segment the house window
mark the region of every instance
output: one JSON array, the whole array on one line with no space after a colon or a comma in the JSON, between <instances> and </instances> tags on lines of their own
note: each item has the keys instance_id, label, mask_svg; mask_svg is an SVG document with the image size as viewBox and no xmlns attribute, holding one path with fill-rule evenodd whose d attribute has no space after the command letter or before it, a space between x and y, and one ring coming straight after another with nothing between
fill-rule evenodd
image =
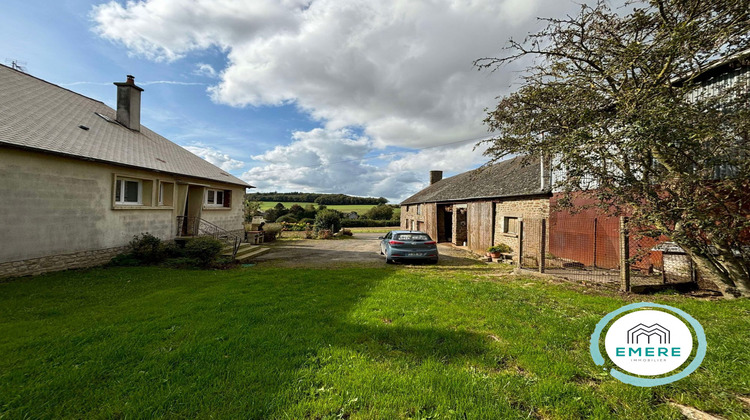
<instances>
[{"instance_id":1,"label":"house window","mask_svg":"<svg viewBox=\"0 0 750 420\"><path fill-rule=\"evenodd\" d=\"M115 204L122 205L143 205L143 181L139 180L123 178L117 178L115 186Z\"/></svg>"},{"instance_id":2,"label":"house window","mask_svg":"<svg viewBox=\"0 0 750 420\"><path fill-rule=\"evenodd\" d=\"M172 206L173 204L174 187L174 183L170 182L166 182L161 181L159 182L158 201L159 206Z\"/></svg>"},{"instance_id":3,"label":"house window","mask_svg":"<svg viewBox=\"0 0 750 420\"><path fill-rule=\"evenodd\" d=\"M231 203L230 202L231 190L224 190L208 189L206 192L205 206L210 207L230 207Z\"/></svg>"},{"instance_id":4,"label":"house window","mask_svg":"<svg viewBox=\"0 0 750 420\"><path fill-rule=\"evenodd\" d=\"M422 204L418 204L417 206L416 213L417 215L421 215L422 213Z\"/></svg>"},{"instance_id":5,"label":"house window","mask_svg":"<svg viewBox=\"0 0 750 420\"><path fill-rule=\"evenodd\" d=\"M503 219L503 233L514 234L518 234L518 217L513 217L505 216Z\"/></svg>"}]
</instances>

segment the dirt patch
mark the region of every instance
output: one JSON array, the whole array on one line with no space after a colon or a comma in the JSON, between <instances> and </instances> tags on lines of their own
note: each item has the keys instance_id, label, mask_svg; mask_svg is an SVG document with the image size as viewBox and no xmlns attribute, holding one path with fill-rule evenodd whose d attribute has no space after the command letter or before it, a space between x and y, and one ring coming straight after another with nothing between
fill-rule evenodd
<instances>
[{"instance_id":1,"label":"dirt patch","mask_svg":"<svg viewBox=\"0 0 750 420\"><path fill-rule=\"evenodd\" d=\"M286 267L346 267L350 266L361 267L385 266L385 258L380 255L380 241L378 237L384 233L357 233L353 236L327 240L321 240L290 238L281 238L271 243L267 243L262 246L271 248L270 252L258 257L255 262ZM484 265L471 253L461 249L457 249L447 244L440 244L439 249L439 265L446 266Z\"/></svg>"}]
</instances>

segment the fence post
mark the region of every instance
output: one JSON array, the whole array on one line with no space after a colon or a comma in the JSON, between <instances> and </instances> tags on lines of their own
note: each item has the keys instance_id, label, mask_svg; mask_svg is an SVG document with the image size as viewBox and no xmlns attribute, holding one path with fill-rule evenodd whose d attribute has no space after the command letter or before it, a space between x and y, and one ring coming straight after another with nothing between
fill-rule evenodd
<instances>
[{"instance_id":1,"label":"fence post","mask_svg":"<svg viewBox=\"0 0 750 420\"><path fill-rule=\"evenodd\" d=\"M631 289L630 279L629 248L629 234L627 224L627 217L620 217L620 282L621 280L620 290L624 292L629 292Z\"/></svg>"},{"instance_id":2,"label":"fence post","mask_svg":"<svg viewBox=\"0 0 750 420\"><path fill-rule=\"evenodd\" d=\"M523 218L519 218L518 223L518 234L517 238L518 242L517 247L517 269L521 269L522 267L523 244L524 224Z\"/></svg>"},{"instance_id":3,"label":"fence post","mask_svg":"<svg viewBox=\"0 0 750 420\"><path fill-rule=\"evenodd\" d=\"M544 273L545 271L546 242L546 219L542 218L541 221L541 226L540 239L539 252L540 252L538 260L539 260L539 273Z\"/></svg>"}]
</instances>

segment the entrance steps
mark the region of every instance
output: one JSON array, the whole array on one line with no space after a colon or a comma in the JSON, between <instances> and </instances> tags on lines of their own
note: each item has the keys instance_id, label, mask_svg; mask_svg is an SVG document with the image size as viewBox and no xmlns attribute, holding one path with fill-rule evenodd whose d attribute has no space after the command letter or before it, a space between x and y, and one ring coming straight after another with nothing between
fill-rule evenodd
<instances>
[{"instance_id":1,"label":"entrance steps","mask_svg":"<svg viewBox=\"0 0 750 420\"><path fill-rule=\"evenodd\" d=\"M242 243L235 257L235 260L241 262L245 262L264 254L270 251L270 248L267 248L247 243ZM222 255L227 256L232 256L232 247L226 246L223 250Z\"/></svg>"}]
</instances>

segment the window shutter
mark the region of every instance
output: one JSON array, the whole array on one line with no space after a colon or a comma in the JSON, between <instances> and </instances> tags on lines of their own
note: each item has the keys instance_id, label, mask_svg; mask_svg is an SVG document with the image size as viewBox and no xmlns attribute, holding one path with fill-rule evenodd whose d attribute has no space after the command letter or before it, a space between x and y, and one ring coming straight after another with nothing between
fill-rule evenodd
<instances>
[{"instance_id":1,"label":"window shutter","mask_svg":"<svg viewBox=\"0 0 750 420\"><path fill-rule=\"evenodd\" d=\"M224 193L224 207L231 208L231 203L232 191L230 190L225 190Z\"/></svg>"}]
</instances>

